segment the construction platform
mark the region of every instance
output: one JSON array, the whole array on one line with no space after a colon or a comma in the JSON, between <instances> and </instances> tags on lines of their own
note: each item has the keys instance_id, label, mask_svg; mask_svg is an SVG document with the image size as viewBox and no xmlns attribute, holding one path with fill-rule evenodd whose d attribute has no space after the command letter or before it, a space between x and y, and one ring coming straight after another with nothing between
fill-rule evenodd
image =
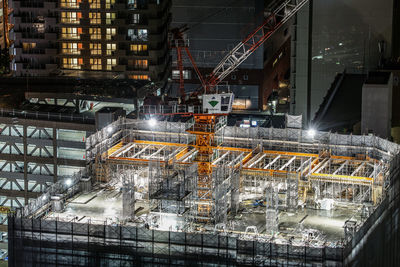
<instances>
[{"instance_id":1,"label":"construction platform","mask_svg":"<svg viewBox=\"0 0 400 267\"><path fill-rule=\"evenodd\" d=\"M222 118L213 129L213 136L207 145L201 144L197 135L205 133L192 123L152 122L122 118L88 138L86 143L88 168L67 181L59 181L39 198L10 217L10 235L16 239L14 252L22 253L18 244L40 243L42 254L54 259L54 245L63 242L68 251L62 256L69 263L78 266L89 265L96 257L106 264L114 263L124 266L134 263L152 266L200 264L207 266L255 265L340 266L352 263L354 255L350 253L386 209L393 179L398 176L400 146L374 136L355 136L318 132L314 135L300 129L246 128L224 126ZM30 263L43 263L43 258L32 257ZM209 172L204 175L204 166L209 167ZM32 248L25 253L34 253Z\"/></svg>"}]
</instances>

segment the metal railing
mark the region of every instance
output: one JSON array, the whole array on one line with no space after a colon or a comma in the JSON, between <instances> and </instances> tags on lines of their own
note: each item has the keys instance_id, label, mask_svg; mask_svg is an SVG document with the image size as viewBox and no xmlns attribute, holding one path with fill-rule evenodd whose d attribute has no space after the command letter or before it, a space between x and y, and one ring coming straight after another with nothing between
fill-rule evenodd
<instances>
[{"instance_id":1,"label":"metal railing","mask_svg":"<svg viewBox=\"0 0 400 267\"><path fill-rule=\"evenodd\" d=\"M95 124L95 118L87 115L77 114L70 114L50 112L29 111L14 109L8 109L0 108L0 117L12 117L28 119L35 119L55 121L69 122L80 123Z\"/></svg>"},{"instance_id":2,"label":"metal railing","mask_svg":"<svg viewBox=\"0 0 400 267\"><path fill-rule=\"evenodd\" d=\"M144 105L140 107L140 113L145 114L155 114L153 115L162 114L169 114L190 113L202 113L202 106L198 105Z\"/></svg>"}]
</instances>

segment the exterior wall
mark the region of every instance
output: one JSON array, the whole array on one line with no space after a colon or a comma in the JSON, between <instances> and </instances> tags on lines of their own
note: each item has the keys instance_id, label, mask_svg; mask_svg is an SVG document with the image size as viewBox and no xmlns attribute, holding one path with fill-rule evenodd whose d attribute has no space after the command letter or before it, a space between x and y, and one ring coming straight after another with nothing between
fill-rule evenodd
<instances>
[{"instance_id":1,"label":"exterior wall","mask_svg":"<svg viewBox=\"0 0 400 267\"><path fill-rule=\"evenodd\" d=\"M373 1L366 2L361 0L346 0L334 1L314 0L313 10L312 60L310 77L307 70L308 46L308 19L307 6L300 11L297 18L296 51L296 59L293 67L296 71L294 79L292 93L292 113L298 115L302 114L305 122L310 118L307 118L307 80L310 79L311 85L311 119L317 110L322 100L338 72L342 72L345 68L347 73L366 73L377 68L379 63L379 57L378 42L384 40L386 45L384 56L388 59L391 55L393 0Z\"/></svg>"},{"instance_id":2,"label":"exterior wall","mask_svg":"<svg viewBox=\"0 0 400 267\"><path fill-rule=\"evenodd\" d=\"M264 21L264 4L260 1L238 1L232 2L227 0L219 1L211 1L173 0L172 11L173 18L171 27L180 27L186 23L189 28L185 36L188 40L189 49L203 77L208 76L225 55L239 43L251 32ZM272 63L275 55L290 36L288 28L292 22L290 21L275 33L272 38L267 41L259 48L229 76L220 85L228 83L237 100L236 108L244 109L266 109L266 100L272 91L273 87L269 80L273 74L268 65ZM184 69L189 72L189 77L185 82L185 91L190 91L199 87L200 83L194 70L184 51L183 56ZM173 70L177 70L177 61L176 51L172 51L173 65ZM178 84L175 84L173 92L177 93ZM173 75L173 80L178 81L179 76Z\"/></svg>"},{"instance_id":3,"label":"exterior wall","mask_svg":"<svg viewBox=\"0 0 400 267\"><path fill-rule=\"evenodd\" d=\"M363 134L367 134L371 132L378 136L382 138L390 138L391 136L392 103L392 86L393 77L391 74L388 84L363 84L362 95L361 125L361 131Z\"/></svg>"},{"instance_id":4,"label":"exterior wall","mask_svg":"<svg viewBox=\"0 0 400 267\"><path fill-rule=\"evenodd\" d=\"M224 56L230 50L246 37L246 35L262 23L264 15L264 6L263 1L251 1L241 0L233 2L228 0L221 0L217 1L209 0L172 0L172 20L171 27L180 27L186 23L190 29L185 35L189 41L189 48L194 59L200 68L212 68L216 66ZM263 69L263 48L261 47L257 51L244 62L241 67L245 69ZM190 67L190 62L187 60L184 65ZM176 55L172 56L176 61Z\"/></svg>"},{"instance_id":5,"label":"exterior wall","mask_svg":"<svg viewBox=\"0 0 400 267\"><path fill-rule=\"evenodd\" d=\"M2 0L0 0L0 50L4 49L5 47L5 31L4 14L4 1Z\"/></svg>"},{"instance_id":6,"label":"exterior wall","mask_svg":"<svg viewBox=\"0 0 400 267\"><path fill-rule=\"evenodd\" d=\"M260 105L264 111L267 109L267 104L268 98L274 89L279 92L279 82L285 80L285 76L290 68L290 46L291 42L289 37L266 63L262 74L264 78L260 87L260 93L259 91L260 99Z\"/></svg>"},{"instance_id":7,"label":"exterior wall","mask_svg":"<svg viewBox=\"0 0 400 267\"><path fill-rule=\"evenodd\" d=\"M72 175L86 166L85 151L85 145L86 137L96 130L94 125L40 120L36 120L17 118L0 117L0 205L10 207L20 207L26 205L31 198L35 198L46 189L48 185ZM4 223L4 217L1 223Z\"/></svg>"},{"instance_id":8,"label":"exterior wall","mask_svg":"<svg viewBox=\"0 0 400 267\"><path fill-rule=\"evenodd\" d=\"M392 101L392 127L399 127L400 125L400 105L398 105L398 104L400 100L400 70L392 71L393 75L393 82Z\"/></svg>"},{"instance_id":9,"label":"exterior wall","mask_svg":"<svg viewBox=\"0 0 400 267\"><path fill-rule=\"evenodd\" d=\"M261 239L246 240L239 237L206 233L192 233L149 230L144 227L125 226L121 225L115 226L105 224L87 224L70 221L68 222L52 220L19 218L14 216L9 218L9 266L56 266L60 265L75 266L214 266L280 266L285 265L296 266L300 265L325 266L342 266L343 248L296 246L265 241Z\"/></svg>"},{"instance_id":10,"label":"exterior wall","mask_svg":"<svg viewBox=\"0 0 400 267\"><path fill-rule=\"evenodd\" d=\"M92 3L68 0L64 1L45 0L33 3L25 1L14 0L15 44L16 63L14 67L16 76L31 75L29 76L56 74L63 73L70 76L111 77L118 75L122 78L128 78L158 81L167 79L169 59L169 52L167 46L167 31L170 20L170 15L169 11L171 2L167 0L159 1L152 0L142 1L106 1L98 1L98 6ZM92 18L101 15L97 20ZM69 19L71 15L75 19ZM93 33L98 30L98 34ZM72 30L73 34L69 34Z\"/></svg>"}]
</instances>

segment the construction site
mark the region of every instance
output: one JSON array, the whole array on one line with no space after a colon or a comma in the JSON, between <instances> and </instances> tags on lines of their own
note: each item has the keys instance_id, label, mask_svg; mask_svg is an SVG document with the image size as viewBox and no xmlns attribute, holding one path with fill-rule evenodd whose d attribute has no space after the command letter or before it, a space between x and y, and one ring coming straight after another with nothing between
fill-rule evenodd
<instances>
[{"instance_id":1,"label":"construction site","mask_svg":"<svg viewBox=\"0 0 400 267\"><path fill-rule=\"evenodd\" d=\"M342 266L351 262L351 252L380 215L388 208L392 183L398 174L399 146L374 136L357 136L305 131L300 129L246 128L224 126L224 117L219 117L214 124L201 123L190 120L186 123L149 120L131 120L122 118L91 136L86 141L88 168L70 179L57 182L38 199L9 217L10 256L15 252L15 266L39 264L45 266L63 265L86 266L163 266L168 265L225 266L240 265L277 266Z\"/></svg>"},{"instance_id":2,"label":"construction site","mask_svg":"<svg viewBox=\"0 0 400 267\"><path fill-rule=\"evenodd\" d=\"M153 105L154 98L137 106L135 119L123 116L84 139L86 168L69 177L64 177L45 189L44 193L24 207L9 213L8 226L10 266L292 266L396 266L399 260L396 251L400 241L398 227L400 145L373 135L347 135L320 131L302 122L302 117L286 115L286 128L266 128L253 125L227 126L235 96L227 84L221 86L223 80L229 75L306 4L308 0L286 0L278 3L267 16L266 20L236 46L229 51L209 75L202 75L191 56L185 36L186 26L171 30L171 48L176 50L179 76L179 98L168 102L167 96ZM189 59L201 84L200 88L190 92L185 91L182 58L184 52ZM381 256L371 260L370 254L376 252Z\"/></svg>"}]
</instances>

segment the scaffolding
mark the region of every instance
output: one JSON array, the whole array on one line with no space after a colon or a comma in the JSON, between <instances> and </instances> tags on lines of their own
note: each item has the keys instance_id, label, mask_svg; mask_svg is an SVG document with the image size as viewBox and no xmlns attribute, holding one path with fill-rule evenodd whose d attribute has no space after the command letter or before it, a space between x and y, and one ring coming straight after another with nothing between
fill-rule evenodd
<instances>
[{"instance_id":1,"label":"scaffolding","mask_svg":"<svg viewBox=\"0 0 400 267\"><path fill-rule=\"evenodd\" d=\"M270 194L276 194L276 205L268 213L278 213L277 208L291 211L304 204L318 206L322 200L327 198L343 202L362 203L368 201L378 204L382 199L387 161L390 157L390 148L383 140L368 136L358 137L321 133L312 139L299 129L279 129L253 128L245 129L226 126L226 117L206 116L199 117L185 123L158 122L157 129L143 121L122 119L114 125L119 139L101 141L108 144L101 151L101 174L102 178L112 175L111 166L120 164L134 166L140 166L148 169L148 187L146 193L151 201L151 210L160 212L184 215L187 222L196 222L227 223L227 215L236 213L239 207L239 201L246 196L265 199ZM375 142L387 147L386 154L369 145ZM192 171L196 165L197 175Z\"/></svg>"},{"instance_id":2,"label":"scaffolding","mask_svg":"<svg viewBox=\"0 0 400 267\"><path fill-rule=\"evenodd\" d=\"M53 185L39 198L10 216L9 222L10 244L14 266L41 264L54 265L61 264L81 266L112 265L179 265L183 266L200 264L221 266L244 265L342 266L343 262L352 263L352 250L364 242L363 237L375 223L380 223L381 216L387 216L386 208L393 210L398 200L400 149L398 145L374 136L349 136L319 132L312 138L300 129L287 129L243 128L223 126L216 131L212 128L213 138L205 138L207 151L200 151L199 137L190 131L204 132L206 128L199 128L194 122L184 123L161 122L155 127L141 120L121 119L87 139L88 169L74 176L72 185L67 187L61 181ZM293 212L301 206L306 205L318 209L327 204L326 199L352 204L357 203L365 211L361 222L346 221L344 243L312 242L319 233L304 228L301 221L294 231L307 235L302 240L292 240L289 235L284 238L275 234L281 230L277 219L282 210ZM89 191L86 177L101 177L97 181L120 190L122 195L122 217L118 224L89 220L85 224L74 217L70 219L46 216L52 211L52 196L61 195L65 201L82 190ZM235 218L246 199L255 199L264 205L262 210L265 217L265 231L251 224L242 230L234 227ZM206 195L199 168L204 162L209 169ZM207 216L202 216L202 207L208 202Z\"/></svg>"}]
</instances>

